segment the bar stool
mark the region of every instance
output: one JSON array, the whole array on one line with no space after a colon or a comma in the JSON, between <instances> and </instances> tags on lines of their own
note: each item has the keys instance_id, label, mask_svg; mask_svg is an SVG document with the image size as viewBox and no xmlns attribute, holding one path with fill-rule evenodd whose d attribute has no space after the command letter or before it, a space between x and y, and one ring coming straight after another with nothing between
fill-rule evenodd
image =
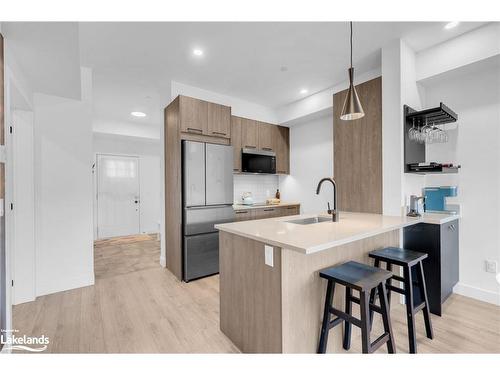
<instances>
[{"instance_id":1,"label":"bar stool","mask_svg":"<svg viewBox=\"0 0 500 375\"><path fill-rule=\"evenodd\" d=\"M386 298L387 292L385 288L385 283L392 276L391 272L353 261L349 261L343 264L320 271L320 277L328 280L325 302L323 319L318 349L318 353L325 353L327 345L329 330L342 322L345 322L343 342L343 349L349 350L351 342L351 325L353 324L362 330L362 353L372 353L385 343L389 353L395 353L395 347L389 313L389 305ZM384 333L372 343L370 339L370 311L376 311L382 315L384 329ZM340 311L332 306L336 282L346 287L345 300L345 311ZM379 292L380 307L369 302L370 292L376 288ZM360 304L360 319L355 318L352 314L352 302ZM352 289L359 291L360 297L358 298L352 295ZM336 315L335 319L331 320L331 315Z\"/></svg>"},{"instance_id":2,"label":"bar stool","mask_svg":"<svg viewBox=\"0 0 500 375\"><path fill-rule=\"evenodd\" d=\"M433 339L433 333L428 304L427 292L422 262L429 254L394 247L390 247L370 252L368 256L375 259L375 267L379 267L381 261L385 262L387 271L392 271L392 265L397 265L403 267L403 277L393 275L387 282L386 289L388 294L386 298L390 304L390 297L391 291L404 295L406 307L409 344L409 353L416 353L417 348L415 330L415 314L421 310L423 311L426 332L426 336L430 339ZM403 288L393 286L391 282L392 279L403 283ZM370 303L374 303L376 295L375 289L370 295ZM370 320L372 323L373 313L370 313ZM419 287L415 291L414 287Z\"/></svg>"}]
</instances>

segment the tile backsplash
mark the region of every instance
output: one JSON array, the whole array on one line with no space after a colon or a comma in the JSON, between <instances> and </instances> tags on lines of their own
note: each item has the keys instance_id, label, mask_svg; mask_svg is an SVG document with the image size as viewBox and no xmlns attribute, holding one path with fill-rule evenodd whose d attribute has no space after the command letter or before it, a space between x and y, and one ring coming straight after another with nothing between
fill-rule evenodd
<instances>
[{"instance_id":1,"label":"tile backsplash","mask_svg":"<svg viewBox=\"0 0 500 375\"><path fill-rule=\"evenodd\" d=\"M267 198L271 198L275 196L276 191L279 187L279 177L275 175L234 174L234 203L241 203L243 193L247 192L251 192L255 203L265 202Z\"/></svg>"}]
</instances>

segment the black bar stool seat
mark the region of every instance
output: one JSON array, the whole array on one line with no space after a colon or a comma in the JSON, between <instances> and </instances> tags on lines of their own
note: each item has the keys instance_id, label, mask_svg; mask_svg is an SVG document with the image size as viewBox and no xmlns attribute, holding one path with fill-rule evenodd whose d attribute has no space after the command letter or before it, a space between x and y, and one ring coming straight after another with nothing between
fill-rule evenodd
<instances>
[{"instance_id":1,"label":"black bar stool seat","mask_svg":"<svg viewBox=\"0 0 500 375\"><path fill-rule=\"evenodd\" d=\"M402 266L403 272L403 277L394 275L386 282L386 289L388 294L386 298L390 305L390 296L391 290L405 296L405 302L406 306L409 344L409 353L416 353L415 316L418 311L423 310L426 335L429 339L433 339L433 334L432 325L430 317L423 265L423 260L427 258L429 254L395 247L388 247L382 249L371 251L368 256L375 259L375 267L380 267L380 262L385 262L387 271L392 271L392 265ZM374 289L370 296L370 303L374 303L376 295L380 296ZM395 287L390 281L395 280L403 283L403 288ZM370 316L371 323L373 318L373 314L371 311Z\"/></svg>"},{"instance_id":2,"label":"black bar stool seat","mask_svg":"<svg viewBox=\"0 0 500 375\"><path fill-rule=\"evenodd\" d=\"M384 344L387 344L388 352L395 353L395 347L389 313L389 305L386 298L387 292L384 285L392 276L392 272L349 260L349 262L320 271L320 277L328 280L323 319L318 349L318 353L326 353L329 330L341 323L345 322L343 346L347 351L350 347L352 323L362 330L362 353L372 353ZM372 343L370 339L370 314L373 310L382 315L384 326L384 333ZM333 307L333 299L336 283L346 286L345 303L345 311L341 311ZM378 290L381 297L379 307L369 301L372 290ZM352 302L360 304L360 320L352 315ZM352 295L352 289L359 291L359 298ZM337 317L331 321L332 315Z\"/></svg>"}]
</instances>

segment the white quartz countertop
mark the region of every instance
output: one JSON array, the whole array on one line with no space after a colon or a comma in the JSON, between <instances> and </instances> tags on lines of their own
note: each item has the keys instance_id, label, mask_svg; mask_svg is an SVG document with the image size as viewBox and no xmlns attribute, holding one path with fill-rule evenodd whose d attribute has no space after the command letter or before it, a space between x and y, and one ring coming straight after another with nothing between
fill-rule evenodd
<instances>
[{"instance_id":1,"label":"white quartz countertop","mask_svg":"<svg viewBox=\"0 0 500 375\"><path fill-rule=\"evenodd\" d=\"M301 204L297 202L282 202L278 204L265 204L259 203L252 205L234 204L233 207L234 210L245 210L254 209L271 208L275 208L291 206L296 206Z\"/></svg>"},{"instance_id":2,"label":"white quartz countertop","mask_svg":"<svg viewBox=\"0 0 500 375\"><path fill-rule=\"evenodd\" d=\"M419 223L442 224L460 217L456 215L440 214L425 214L421 217L391 216L376 214L362 213L340 212L339 222L322 222L308 225L294 224L286 221L311 217L317 215L299 215L284 217L219 224L215 226L219 230L242 236L271 245L297 251L306 254L310 254L401 228ZM329 217L329 215L322 214L321 216Z\"/></svg>"}]
</instances>

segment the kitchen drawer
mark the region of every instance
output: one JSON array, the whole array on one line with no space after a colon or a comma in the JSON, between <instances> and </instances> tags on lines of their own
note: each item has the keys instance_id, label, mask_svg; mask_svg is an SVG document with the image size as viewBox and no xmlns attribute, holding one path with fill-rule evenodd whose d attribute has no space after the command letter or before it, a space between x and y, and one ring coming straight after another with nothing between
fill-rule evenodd
<instances>
[{"instance_id":1,"label":"kitchen drawer","mask_svg":"<svg viewBox=\"0 0 500 375\"><path fill-rule=\"evenodd\" d=\"M279 216L287 216L296 215L300 214L300 206L296 205L292 206L281 207L280 210L281 215Z\"/></svg>"},{"instance_id":2,"label":"kitchen drawer","mask_svg":"<svg viewBox=\"0 0 500 375\"><path fill-rule=\"evenodd\" d=\"M278 207L270 207L268 208L264 208L256 209L255 215L255 219L262 219L276 217L281 216L280 213L280 208Z\"/></svg>"},{"instance_id":3,"label":"kitchen drawer","mask_svg":"<svg viewBox=\"0 0 500 375\"><path fill-rule=\"evenodd\" d=\"M252 209L249 209L245 210L236 210L235 213L235 221L245 221L254 219L254 210Z\"/></svg>"}]
</instances>

